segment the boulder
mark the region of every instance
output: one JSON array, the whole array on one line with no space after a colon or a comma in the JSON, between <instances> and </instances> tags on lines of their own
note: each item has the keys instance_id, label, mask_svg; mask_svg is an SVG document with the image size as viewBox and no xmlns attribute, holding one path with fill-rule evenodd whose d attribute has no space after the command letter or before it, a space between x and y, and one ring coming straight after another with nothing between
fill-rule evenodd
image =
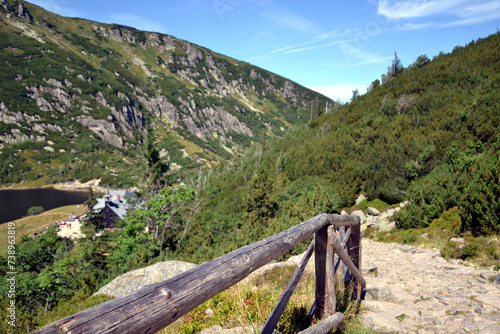
<instances>
[{"instance_id":1,"label":"boulder","mask_svg":"<svg viewBox=\"0 0 500 334\"><path fill-rule=\"evenodd\" d=\"M139 289L148 285L164 281L193 268L198 265L180 261L163 261L150 266L134 270L117 277L112 281L98 290L94 295L102 294L116 297L120 297L131 293Z\"/></svg>"},{"instance_id":2,"label":"boulder","mask_svg":"<svg viewBox=\"0 0 500 334\"><path fill-rule=\"evenodd\" d=\"M376 216L378 216L380 214L379 210L376 210L378 209L372 207L368 207L368 211L369 215Z\"/></svg>"},{"instance_id":3,"label":"boulder","mask_svg":"<svg viewBox=\"0 0 500 334\"><path fill-rule=\"evenodd\" d=\"M386 301L390 301L394 299L394 297L391 291L389 285L385 281L372 276L364 276L367 282L366 291L366 297L368 301L370 297L373 300Z\"/></svg>"},{"instance_id":4,"label":"boulder","mask_svg":"<svg viewBox=\"0 0 500 334\"><path fill-rule=\"evenodd\" d=\"M355 204L358 205L364 200L366 199L365 195L361 194L360 194L358 198L356 200Z\"/></svg>"},{"instance_id":5,"label":"boulder","mask_svg":"<svg viewBox=\"0 0 500 334\"><path fill-rule=\"evenodd\" d=\"M457 243L461 245L464 245L465 243L465 239L463 238L450 238L449 242L453 242Z\"/></svg>"},{"instance_id":6,"label":"boulder","mask_svg":"<svg viewBox=\"0 0 500 334\"><path fill-rule=\"evenodd\" d=\"M351 215L355 215L359 217L360 217L361 224L364 224L365 223L367 218L365 214L362 210L356 210L352 212Z\"/></svg>"},{"instance_id":7,"label":"boulder","mask_svg":"<svg viewBox=\"0 0 500 334\"><path fill-rule=\"evenodd\" d=\"M378 224L378 217L369 215L371 216L369 216L366 217L365 225L368 227L372 227L376 228L376 227Z\"/></svg>"},{"instance_id":8,"label":"boulder","mask_svg":"<svg viewBox=\"0 0 500 334\"><path fill-rule=\"evenodd\" d=\"M379 225L379 231L384 232L388 232L397 227L395 222L388 222L387 224Z\"/></svg>"}]
</instances>

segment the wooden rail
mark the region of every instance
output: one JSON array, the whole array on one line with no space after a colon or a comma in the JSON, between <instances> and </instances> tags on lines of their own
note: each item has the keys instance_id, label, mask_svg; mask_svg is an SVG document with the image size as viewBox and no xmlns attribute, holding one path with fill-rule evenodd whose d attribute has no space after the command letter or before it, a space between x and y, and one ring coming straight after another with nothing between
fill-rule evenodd
<instances>
[{"instance_id":1,"label":"wooden rail","mask_svg":"<svg viewBox=\"0 0 500 334\"><path fill-rule=\"evenodd\" d=\"M130 294L106 302L52 323L37 333L49 334L70 333L154 333L166 327L199 305L242 280L254 271L273 260L289 252L294 246L315 234L314 239L291 281L261 333L272 333L314 249L315 256L316 290L314 307L313 311L318 319L325 319L328 323L309 333L323 333L322 328L338 327L343 323L343 316L335 315L334 249L353 274L353 283L356 287L355 298L361 297L361 286L365 284L361 272L360 220L358 216L321 214L271 237L241 248L216 259L204 263L171 279L144 287ZM336 229L349 227L349 239L344 241L344 247L335 236L335 232L330 224Z\"/></svg>"}]
</instances>

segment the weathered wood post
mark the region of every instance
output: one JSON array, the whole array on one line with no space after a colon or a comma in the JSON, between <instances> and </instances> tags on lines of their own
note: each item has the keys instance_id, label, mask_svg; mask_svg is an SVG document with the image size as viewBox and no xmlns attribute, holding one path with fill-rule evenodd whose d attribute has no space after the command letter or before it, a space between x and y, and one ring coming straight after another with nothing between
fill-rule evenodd
<instances>
[{"instance_id":1,"label":"weathered wood post","mask_svg":"<svg viewBox=\"0 0 500 334\"><path fill-rule=\"evenodd\" d=\"M360 272L362 272L361 263L361 236L360 223L354 225L350 228L351 230L350 237L347 242L347 250L350 258L354 265L358 270ZM361 300L362 290L362 285L357 278L351 275L351 281L349 282L354 288L353 295L357 300Z\"/></svg>"},{"instance_id":2,"label":"weathered wood post","mask_svg":"<svg viewBox=\"0 0 500 334\"><path fill-rule=\"evenodd\" d=\"M332 226L327 226L323 227L315 233L314 241L315 243L315 268L316 282L315 305L314 315L319 319L325 318L335 313L336 302L335 287L334 264L334 253L332 245L330 243L330 237L329 233L335 233Z\"/></svg>"}]
</instances>

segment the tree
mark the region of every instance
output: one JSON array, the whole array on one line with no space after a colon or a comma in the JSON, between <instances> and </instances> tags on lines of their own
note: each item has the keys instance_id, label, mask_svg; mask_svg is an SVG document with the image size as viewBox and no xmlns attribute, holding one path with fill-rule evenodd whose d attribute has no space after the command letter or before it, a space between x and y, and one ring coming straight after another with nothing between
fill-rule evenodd
<instances>
[{"instance_id":1,"label":"tree","mask_svg":"<svg viewBox=\"0 0 500 334\"><path fill-rule=\"evenodd\" d=\"M410 64L410 68L414 69L419 68L429 63L430 61L430 59L426 56L428 55L421 55L419 56L418 56L415 62L411 65Z\"/></svg>"},{"instance_id":2,"label":"tree","mask_svg":"<svg viewBox=\"0 0 500 334\"><path fill-rule=\"evenodd\" d=\"M195 198L195 187L182 184L175 187L167 187L163 188L158 192L153 192L149 194L149 198L145 201L144 205L129 212L126 224L123 230L125 239L120 241L122 250L120 252L130 254L136 252L140 244L143 244L148 241L151 246L148 250L152 253L159 250L159 255L161 256L166 244L172 249L176 247L177 239L176 231L181 230L186 231L188 227L183 224L183 217L177 217L177 215L185 211L189 216L189 210L188 206ZM197 203L194 210L197 210L201 203ZM174 233L168 233L169 230Z\"/></svg>"},{"instance_id":3,"label":"tree","mask_svg":"<svg viewBox=\"0 0 500 334\"><path fill-rule=\"evenodd\" d=\"M387 78L388 77L394 77L398 75L403 70L403 66L399 58L398 57L396 52L394 52L394 58L392 62L392 66L388 68Z\"/></svg>"},{"instance_id":4,"label":"tree","mask_svg":"<svg viewBox=\"0 0 500 334\"><path fill-rule=\"evenodd\" d=\"M267 227L269 219L274 218L276 213L278 210L278 199L275 193L276 186L275 182L275 178L271 176L267 170L263 168L259 168L255 177L250 181L251 183L249 188L244 198L243 199L246 210L250 215L253 238L257 238L263 229Z\"/></svg>"},{"instance_id":5,"label":"tree","mask_svg":"<svg viewBox=\"0 0 500 334\"><path fill-rule=\"evenodd\" d=\"M155 146L155 132L150 124L147 128L147 137L145 147L145 155L147 162L146 172L146 176L148 180L151 185L155 184L160 181L163 176L169 169L169 164L163 161L158 150Z\"/></svg>"},{"instance_id":6,"label":"tree","mask_svg":"<svg viewBox=\"0 0 500 334\"><path fill-rule=\"evenodd\" d=\"M359 93L358 89L356 89L352 91L353 95L352 94L351 102L357 101L359 98Z\"/></svg>"},{"instance_id":7,"label":"tree","mask_svg":"<svg viewBox=\"0 0 500 334\"><path fill-rule=\"evenodd\" d=\"M367 92L371 92L372 90L377 89L380 85L380 80L377 79L373 81L370 85L367 90Z\"/></svg>"},{"instance_id":8,"label":"tree","mask_svg":"<svg viewBox=\"0 0 500 334\"><path fill-rule=\"evenodd\" d=\"M85 221L89 225L90 231L87 231L89 235L86 237L91 237L95 231L99 226L101 221L101 217L97 214L94 212L94 208L97 203L98 203L96 194L94 192L92 188L93 187L89 187L88 194L88 198L84 203L84 204L87 208L87 212L86 216Z\"/></svg>"},{"instance_id":9,"label":"tree","mask_svg":"<svg viewBox=\"0 0 500 334\"><path fill-rule=\"evenodd\" d=\"M496 152L483 158L478 162L467 176L467 183L458 203L463 224L462 228L467 231L470 231L476 235L500 233L500 155Z\"/></svg>"}]
</instances>

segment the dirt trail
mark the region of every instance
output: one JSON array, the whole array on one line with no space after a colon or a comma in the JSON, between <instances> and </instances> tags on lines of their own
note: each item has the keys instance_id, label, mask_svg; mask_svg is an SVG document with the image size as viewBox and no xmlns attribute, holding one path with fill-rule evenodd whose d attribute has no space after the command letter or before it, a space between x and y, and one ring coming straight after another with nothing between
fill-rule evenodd
<instances>
[{"instance_id":1,"label":"dirt trail","mask_svg":"<svg viewBox=\"0 0 500 334\"><path fill-rule=\"evenodd\" d=\"M362 246L362 259L363 271L367 280L367 291L366 300L362 302L362 317L365 327L381 333L491 333L500 334L500 284L494 284L492 279L496 276L497 272L479 269L449 262L442 258L439 251L427 249L420 249L405 245L380 243L364 238ZM367 273L371 269L374 274Z\"/></svg>"},{"instance_id":2,"label":"dirt trail","mask_svg":"<svg viewBox=\"0 0 500 334\"><path fill-rule=\"evenodd\" d=\"M66 225L60 225L59 231L57 232L58 236L65 238L78 238L83 237L83 233L81 231L81 222L77 220L72 220L74 221L66 221Z\"/></svg>"}]
</instances>

